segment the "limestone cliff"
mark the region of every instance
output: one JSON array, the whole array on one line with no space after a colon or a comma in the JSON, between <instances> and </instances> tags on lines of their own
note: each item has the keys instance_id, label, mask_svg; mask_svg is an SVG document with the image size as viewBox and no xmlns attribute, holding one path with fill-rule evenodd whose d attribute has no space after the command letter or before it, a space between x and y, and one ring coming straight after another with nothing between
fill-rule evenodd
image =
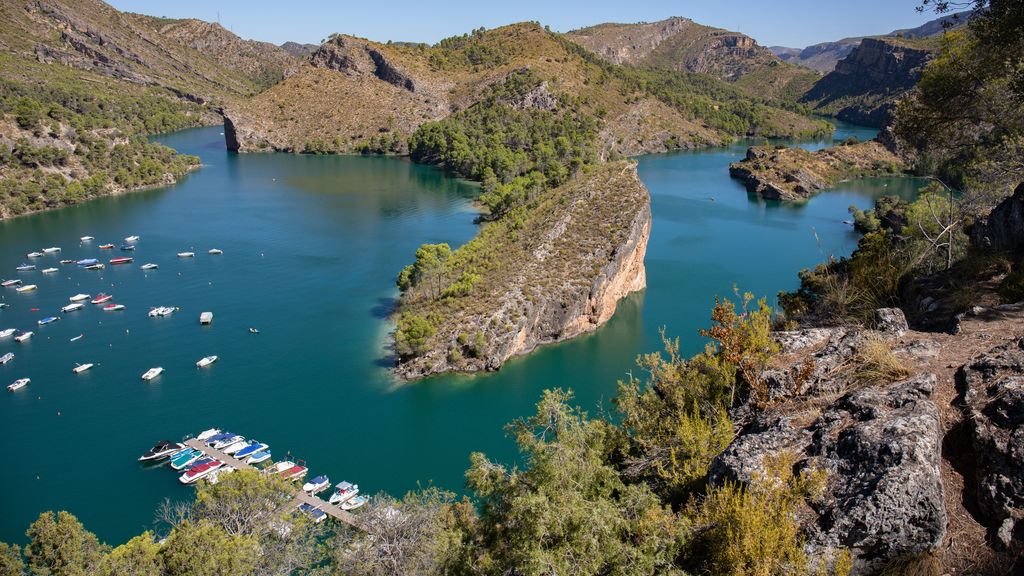
<instances>
[{"instance_id":1,"label":"limestone cliff","mask_svg":"<svg viewBox=\"0 0 1024 576\"><path fill-rule=\"evenodd\" d=\"M429 288L407 292L400 301L397 317L416 315L430 320L434 330L421 354L401 359L395 371L401 378L410 379L451 371L468 372L497 370L509 358L529 352L542 345L568 339L596 329L612 317L621 298L646 287L644 259L651 226L649 194L637 177L635 162L614 162L593 167L559 188L548 191L528 209L521 221L506 219L485 225L478 237L454 253L446 267L447 286L469 271L479 275L468 294L437 297Z\"/></svg>"}]
</instances>

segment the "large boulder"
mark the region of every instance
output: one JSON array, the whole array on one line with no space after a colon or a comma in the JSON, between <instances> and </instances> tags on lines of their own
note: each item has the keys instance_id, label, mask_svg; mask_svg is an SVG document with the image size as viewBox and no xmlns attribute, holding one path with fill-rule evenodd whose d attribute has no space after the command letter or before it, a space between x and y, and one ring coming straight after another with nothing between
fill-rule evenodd
<instances>
[{"instance_id":1,"label":"large boulder","mask_svg":"<svg viewBox=\"0 0 1024 576\"><path fill-rule=\"evenodd\" d=\"M809 536L807 547L810 553L827 559L838 549L848 548L853 556L855 573L873 573L895 558L936 549L943 540L947 522L940 471L941 428L939 410L931 397L935 384L935 375L925 374L903 382L859 388L826 406L814 420L791 410L763 413L712 463L711 482L736 481L749 483L754 472L761 469L765 456L787 450L799 455L797 467L815 466L829 472L825 495L812 504L818 515L806 525Z\"/></svg>"},{"instance_id":2,"label":"large boulder","mask_svg":"<svg viewBox=\"0 0 1024 576\"><path fill-rule=\"evenodd\" d=\"M976 223L971 229L971 241L975 246L999 250L1016 251L1024 249L1024 183L1020 183L1011 197L1005 199L996 206L987 217Z\"/></svg>"},{"instance_id":3,"label":"large boulder","mask_svg":"<svg viewBox=\"0 0 1024 576\"><path fill-rule=\"evenodd\" d=\"M1002 545L1009 546L1015 535L1019 539L1024 529L1024 463L1024 338L993 349L962 367L957 376L962 388L967 428L974 460L973 478L978 508Z\"/></svg>"}]
</instances>

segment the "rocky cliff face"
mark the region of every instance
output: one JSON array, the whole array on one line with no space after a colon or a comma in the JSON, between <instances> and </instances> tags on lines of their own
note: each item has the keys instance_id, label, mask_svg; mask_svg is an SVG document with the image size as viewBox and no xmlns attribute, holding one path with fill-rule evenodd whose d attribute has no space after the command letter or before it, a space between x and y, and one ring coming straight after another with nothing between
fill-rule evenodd
<instances>
[{"instance_id":1,"label":"rocky cliff face","mask_svg":"<svg viewBox=\"0 0 1024 576\"><path fill-rule=\"evenodd\" d=\"M980 248L987 248L1006 251L1016 251L1024 249L1024 183L1018 185L1011 197L1007 198L994 208L987 217L975 223L971 230L971 240L974 245Z\"/></svg>"},{"instance_id":2,"label":"rocky cliff face","mask_svg":"<svg viewBox=\"0 0 1024 576\"><path fill-rule=\"evenodd\" d=\"M601 165L554 190L531 209L518 230L510 233L504 221L486 225L477 239L452 257L455 262L476 262L473 268L482 275L469 295L438 300L406 294L399 306L399 314L433 314L439 323L425 353L400 363L395 370L401 378L412 379L450 371L472 372L498 370L508 358L527 353L544 344L565 340L596 329L612 317L621 298L646 288L644 258L652 224L648 192L637 177L635 163L618 162ZM461 272L452 269L450 277L457 278Z\"/></svg>"},{"instance_id":3,"label":"rocky cliff face","mask_svg":"<svg viewBox=\"0 0 1024 576\"><path fill-rule=\"evenodd\" d=\"M880 127L888 121L896 101L916 84L924 66L932 57L932 51L922 47L913 47L905 42L894 39L865 38L848 56L838 62L835 69L819 81L801 98L801 102L808 104L823 112L854 123Z\"/></svg>"},{"instance_id":4,"label":"rocky cliff face","mask_svg":"<svg viewBox=\"0 0 1024 576\"><path fill-rule=\"evenodd\" d=\"M838 61L849 55L860 42L862 38L853 38L832 42L826 42L808 46L802 49L779 47L771 47L772 51L784 61L803 66L824 74L828 74L834 70Z\"/></svg>"}]
</instances>

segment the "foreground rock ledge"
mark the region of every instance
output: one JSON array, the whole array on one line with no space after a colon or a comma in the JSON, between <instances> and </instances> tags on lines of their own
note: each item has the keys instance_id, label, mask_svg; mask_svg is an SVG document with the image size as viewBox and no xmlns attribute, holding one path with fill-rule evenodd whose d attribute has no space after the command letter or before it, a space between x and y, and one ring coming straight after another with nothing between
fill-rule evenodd
<instances>
[{"instance_id":1,"label":"foreground rock ledge","mask_svg":"<svg viewBox=\"0 0 1024 576\"><path fill-rule=\"evenodd\" d=\"M394 370L401 378L414 379L445 372L496 371L508 358L527 353L544 344L562 341L594 330L612 318L620 298L647 287L644 259L651 226L649 194L637 176L635 162L615 162L596 166L561 187L545 192L532 206L520 223L514 225L507 219L484 226L477 238L453 256L452 261L481 275L469 296L435 299L405 295L398 311L432 317L436 329L424 354L401 362ZM450 270L449 274L455 279L463 270Z\"/></svg>"}]
</instances>

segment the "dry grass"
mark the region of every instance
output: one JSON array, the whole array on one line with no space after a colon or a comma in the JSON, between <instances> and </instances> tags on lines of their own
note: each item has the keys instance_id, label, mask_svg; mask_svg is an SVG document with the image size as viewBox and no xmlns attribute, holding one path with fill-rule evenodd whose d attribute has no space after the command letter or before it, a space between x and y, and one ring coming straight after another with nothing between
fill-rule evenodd
<instances>
[{"instance_id":1,"label":"dry grass","mask_svg":"<svg viewBox=\"0 0 1024 576\"><path fill-rule=\"evenodd\" d=\"M944 573L942 564L937 557L929 553L923 553L917 555L907 556L899 558L889 563L881 572L879 576L940 576Z\"/></svg>"},{"instance_id":2,"label":"dry grass","mask_svg":"<svg viewBox=\"0 0 1024 576\"><path fill-rule=\"evenodd\" d=\"M854 355L852 368L854 377L857 382L863 384L874 384L900 381L912 375L911 367L895 355L887 343L876 337L867 337Z\"/></svg>"}]
</instances>

